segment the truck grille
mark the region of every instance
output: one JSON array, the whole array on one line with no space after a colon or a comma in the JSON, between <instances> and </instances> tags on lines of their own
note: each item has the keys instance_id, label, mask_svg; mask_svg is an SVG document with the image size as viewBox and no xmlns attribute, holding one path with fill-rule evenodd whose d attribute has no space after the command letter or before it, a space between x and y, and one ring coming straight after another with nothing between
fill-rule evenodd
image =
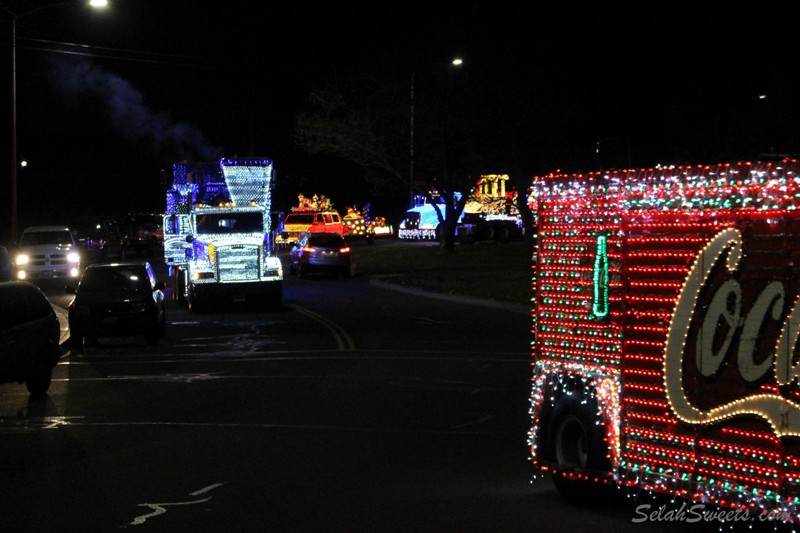
<instances>
[{"instance_id":1,"label":"truck grille","mask_svg":"<svg viewBox=\"0 0 800 533\"><path fill-rule=\"evenodd\" d=\"M55 253L50 253L30 255L29 264L33 266L62 266L67 265L67 252L59 252Z\"/></svg>"},{"instance_id":2,"label":"truck grille","mask_svg":"<svg viewBox=\"0 0 800 533\"><path fill-rule=\"evenodd\" d=\"M217 250L217 255L219 278L220 283L221 282L257 281L259 279L260 263L260 250L258 246L246 245L231 245L227 246L220 246Z\"/></svg>"}]
</instances>

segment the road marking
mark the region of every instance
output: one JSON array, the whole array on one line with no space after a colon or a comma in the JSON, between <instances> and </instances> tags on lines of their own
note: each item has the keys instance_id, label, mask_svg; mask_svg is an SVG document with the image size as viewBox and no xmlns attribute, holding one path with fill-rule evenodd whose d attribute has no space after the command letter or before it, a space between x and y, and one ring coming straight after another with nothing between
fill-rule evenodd
<instances>
[{"instance_id":1,"label":"road marking","mask_svg":"<svg viewBox=\"0 0 800 533\"><path fill-rule=\"evenodd\" d=\"M193 505L211 500L211 495L209 497L197 500L181 502L155 503L148 503L138 504L139 507L147 507L154 510L153 512L135 517L134 520L128 525L140 525L145 523L147 519L166 513L166 507L173 506L180 506ZM216 483L194 492L189 493L190 496L197 496L203 494L221 486L222 486L222 483Z\"/></svg>"},{"instance_id":2,"label":"road marking","mask_svg":"<svg viewBox=\"0 0 800 533\"><path fill-rule=\"evenodd\" d=\"M339 351L355 351L355 345L352 339L344 329L334 322L308 309L298 306L290 304L286 304L286 306L308 316L322 324L325 327L332 333L337 343Z\"/></svg>"}]
</instances>

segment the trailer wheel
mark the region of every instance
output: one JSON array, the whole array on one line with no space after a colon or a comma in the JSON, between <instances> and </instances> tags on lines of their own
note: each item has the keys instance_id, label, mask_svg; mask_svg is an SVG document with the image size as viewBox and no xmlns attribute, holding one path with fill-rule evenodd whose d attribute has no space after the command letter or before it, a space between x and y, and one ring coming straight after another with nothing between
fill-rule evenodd
<instances>
[{"instance_id":1,"label":"trailer wheel","mask_svg":"<svg viewBox=\"0 0 800 533\"><path fill-rule=\"evenodd\" d=\"M549 425L549 448L555 468L552 474L553 481L559 493L565 498L576 503L585 504L609 503L615 495L614 486L608 483L608 475L611 471L603 427L599 422L595 400L583 402L582 398L565 394L556 402Z\"/></svg>"},{"instance_id":2,"label":"trailer wheel","mask_svg":"<svg viewBox=\"0 0 800 533\"><path fill-rule=\"evenodd\" d=\"M204 305L198 299L194 293L191 287L189 289L187 298L186 298L188 310L193 313L202 313L204 310Z\"/></svg>"},{"instance_id":3,"label":"trailer wheel","mask_svg":"<svg viewBox=\"0 0 800 533\"><path fill-rule=\"evenodd\" d=\"M175 268L173 275L172 285L173 291L173 301L181 306L186 305L186 294L185 271L179 268Z\"/></svg>"}]
</instances>

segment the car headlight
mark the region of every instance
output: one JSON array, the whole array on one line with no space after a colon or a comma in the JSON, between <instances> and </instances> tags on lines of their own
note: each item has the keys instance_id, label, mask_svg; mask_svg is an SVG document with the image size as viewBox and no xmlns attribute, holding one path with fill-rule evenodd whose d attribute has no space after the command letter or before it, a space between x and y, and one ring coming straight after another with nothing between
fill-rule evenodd
<instances>
[{"instance_id":1,"label":"car headlight","mask_svg":"<svg viewBox=\"0 0 800 533\"><path fill-rule=\"evenodd\" d=\"M79 253L75 252L71 252L67 254L67 261L71 263L79 263L80 261L80 257Z\"/></svg>"},{"instance_id":2,"label":"car headlight","mask_svg":"<svg viewBox=\"0 0 800 533\"><path fill-rule=\"evenodd\" d=\"M29 262L29 256L25 254L18 254L16 258L16 265L20 266L25 265Z\"/></svg>"}]
</instances>

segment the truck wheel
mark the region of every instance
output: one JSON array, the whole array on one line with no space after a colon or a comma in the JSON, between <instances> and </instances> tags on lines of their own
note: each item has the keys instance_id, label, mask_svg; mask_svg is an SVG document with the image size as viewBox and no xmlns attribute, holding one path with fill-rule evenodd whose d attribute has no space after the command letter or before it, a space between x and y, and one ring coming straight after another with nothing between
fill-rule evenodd
<instances>
[{"instance_id":1,"label":"truck wheel","mask_svg":"<svg viewBox=\"0 0 800 533\"><path fill-rule=\"evenodd\" d=\"M173 301L182 306L186 306L186 296L185 294L186 288L184 271L180 269L176 269L173 275Z\"/></svg>"},{"instance_id":2,"label":"truck wheel","mask_svg":"<svg viewBox=\"0 0 800 533\"><path fill-rule=\"evenodd\" d=\"M192 289L190 287L187 299L187 306L189 311L195 313L199 313L203 312L204 308L203 304L201 304L193 293Z\"/></svg>"},{"instance_id":3,"label":"truck wheel","mask_svg":"<svg viewBox=\"0 0 800 533\"><path fill-rule=\"evenodd\" d=\"M565 393L556 403L548 428L549 446L556 469L552 473L553 482L561 496L578 504L608 503L614 494L612 487L607 484L611 468L608 458L608 449L604 436L604 426L599 424L595 401L583 402L581 398Z\"/></svg>"}]
</instances>

